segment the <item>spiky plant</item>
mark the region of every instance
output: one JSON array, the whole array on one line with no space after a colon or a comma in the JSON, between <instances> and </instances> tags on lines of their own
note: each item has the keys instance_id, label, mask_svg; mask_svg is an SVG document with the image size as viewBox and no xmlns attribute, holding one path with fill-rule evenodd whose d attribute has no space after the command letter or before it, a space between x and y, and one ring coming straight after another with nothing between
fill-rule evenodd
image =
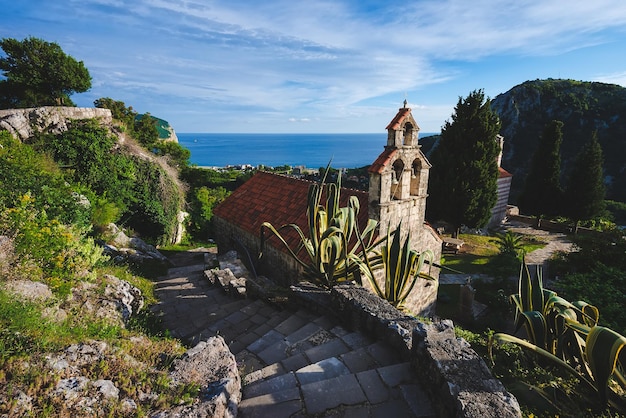
<instances>
[{"instance_id":1,"label":"spiky plant","mask_svg":"<svg viewBox=\"0 0 626 418\"><path fill-rule=\"evenodd\" d=\"M377 253L366 261L367 270L362 271L374 290L380 297L385 299L400 310L413 289L419 278L430 280L436 280L430 275L422 271L426 262L432 268L434 255L429 249L421 253L410 248L410 235L407 234L406 238L402 244L400 233L401 225L393 232L388 232L385 243ZM375 271L384 268L385 277L384 288L380 287L375 279Z\"/></svg>"},{"instance_id":2,"label":"spiky plant","mask_svg":"<svg viewBox=\"0 0 626 418\"><path fill-rule=\"evenodd\" d=\"M599 313L597 308L582 301L570 302L560 297L553 291L543 288L541 269L538 265L536 274L531 275L527 265L523 264L520 274L518 293L510 297L516 308L515 326L517 331L524 327L527 336L526 340L503 333L494 334L490 343L490 353L494 341L514 343L546 360L571 373L590 388L602 404L608 403L626 413L625 401L619 397L612 388L621 387L621 391L626 390L626 378L624 373L626 364L626 338L611 329L597 325ZM537 393L542 393L541 389L533 388ZM545 398L550 399L546 393Z\"/></svg>"},{"instance_id":3,"label":"spiky plant","mask_svg":"<svg viewBox=\"0 0 626 418\"><path fill-rule=\"evenodd\" d=\"M329 289L338 283L355 280L360 283L360 271L364 269L364 262L369 252L382 241L376 238L376 228L378 224L375 220L369 219L365 228L362 232L357 221L360 205L357 197L351 195L347 207L340 207L340 184L326 183L324 178L321 183L311 185L309 189L307 210L308 228L306 235L297 224L286 224L277 229L270 222L264 222L261 226L261 257L265 245L267 231L276 236L288 251L289 255L303 268L303 278ZM291 248L279 231L292 228L299 235L299 244L297 248ZM304 249L304 256L297 255Z\"/></svg>"}]
</instances>

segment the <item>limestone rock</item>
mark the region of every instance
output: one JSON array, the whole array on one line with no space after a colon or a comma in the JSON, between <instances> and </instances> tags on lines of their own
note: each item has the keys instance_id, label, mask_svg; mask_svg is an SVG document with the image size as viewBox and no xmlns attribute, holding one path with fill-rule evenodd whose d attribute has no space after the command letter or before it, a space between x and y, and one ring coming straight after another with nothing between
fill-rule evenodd
<instances>
[{"instance_id":1,"label":"limestone rock","mask_svg":"<svg viewBox=\"0 0 626 418\"><path fill-rule=\"evenodd\" d=\"M114 224L112 223L107 226L105 233L112 237L110 243L104 247L107 254L115 256L120 255L124 256L139 262L149 259L156 260L162 262L168 262L167 258L160 253L155 247L136 237L129 237L120 229Z\"/></svg>"},{"instance_id":2,"label":"limestone rock","mask_svg":"<svg viewBox=\"0 0 626 418\"><path fill-rule=\"evenodd\" d=\"M170 417L195 417L199 418L210 417L219 418L223 417L233 418L237 416L237 406L241 398L241 383L235 357L231 352L221 336L215 336L199 343L188 351L182 358L174 362L170 376L175 384L196 383L200 385L201 398L192 405L176 407L170 410L157 413L153 417L165 418Z\"/></svg>"},{"instance_id":3,"label":"limestone rock","mask_svg":"<svg viewBox=\"0 0 626 418\"><path fill-rule=\"evenodd\" d=\"M7 282L5 286L6 290L22 299L33 301L45 301L53 298L52 292L46 284L44 283L27 280L16 280Z\"/></svg>"},{"instance_id":4,"label":"limestone rock","mask_svg":"<svg viewBox=\"0 0 626 418\"><path fill-rule=\"evenodd\" d=\"M482 359L465 340L456 337L452 321L446 320L430 325L420 324L414 331L413 339L415 352L423 363L415 365L424 378L431 382L431 388L439 388L443 397L439 404L441 416L483 417L504 418L516 418L521 417L521 411L516 398L506 390L500 381L495 379Z\"/></svg>"},{"instance_id":5,"label":"limestone rock","mask_svg":"<svg viewBox=\"0 0 626 418\"><path fill-rule=\"evenodd\" d=\"M101 380L103 379L93 382L93 386L99 389L99 391L105 398L110 399L118 399L119 394L119 390L114 384L111 380Z\"/></svg>"},{"instance_id":6,"label":"limestone rock","mask_svg":"<svg viewBox=\"0 0 626 418\"><path fill-rule=\"evenodd\" d=\"M112 124L112 115L110 109L49 106L35 108L0 110L0 130L7 130L23 142L34 136L34 134L40 132L58 134L67 131L72 120L85 119L100 119L103 124Z\"/></svg>"},{"instance_id":7,"label":"limestone rock","mask_svg":"<svg viewBox=\"0 0 626 418\"><path fill-rule=\"evenodd\" d=\"M96 283L80 282L72 289L71 294L62 307L65 309L78 309L90 315L94 315L99 318L110 320L113 323L123 326L130 319L131 315L135 314L144 307L144 300L140 290L129 283L111 275L104 275L101 278L105 285L103 294L100 294L100 289Z\"/></svg>"}]
</instances>

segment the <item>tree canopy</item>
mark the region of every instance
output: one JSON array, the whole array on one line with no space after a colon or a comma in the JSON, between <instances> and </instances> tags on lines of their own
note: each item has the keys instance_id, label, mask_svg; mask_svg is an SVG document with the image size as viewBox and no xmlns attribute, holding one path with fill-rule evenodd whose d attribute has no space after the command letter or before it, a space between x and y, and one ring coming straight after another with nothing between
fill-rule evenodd
<instances>
[{"instance_id":1,"label":"tree canopy","mask_svg":"<svg viewBox=\"0 0 626 418\"><path fill-rule=\"evenodd\" d=\"M560 148L563 140L562 126L564 122L553 120L545 126L541 140L533 156L530 168L523 191L519 198L518 204L523 213L537 216L542 215L554 216L560 213L563 192L560 184L561 164Z\"/></svg>"},{"instance_id":2,"label":"tree canopy","mask_svg":"<svg viewBox=\"0 0 626 418\"><path fill-rule=\"evenodd\" d=\"M500 151L496 138L500 129L500 122L496 113L491 110L490 99L485 99L483 90L475 90L465 99L459 98L451 122L447 121L442 129L440 142L430 156L431 165L428 208L428 218L433 221L442 220L449 222L457 229L462 225L470 227L485 227L491 216L491 210L497 200L497 187L498 171L497 158Z\"/></svg>"},{"instance_id":3,"label":"tree canopy","mask_svg":"<svg viewBox=\"0 0 626 418\"><path fill-rule=\"evenodd\" d=\"M603 154L602 149L598 141L596 132L591 138L583 147L576 158L573 169L570 175L566 191L566 202L568 203L566 213L571 218L578 221L592 219L600 213L604 206L605 189L603 173Z\"/></svg>"},{"instance_id":4,"label":"tree canopy","mask_svg":"<svg viewBox=\"0 0 626 418\"><path fill-rule=\"evenodd\" d=\"M64 53L59 44L32 37L20 41L12 38L3 38L0 42L0 46L4 52L5 56L0 58L0 70L5 79L0 80L0 106L6 108L34 107L48 105L74 105L69 96L76 92L84 92L91 88L91 76L83 63Z\"/></svg>"}]
</instances>

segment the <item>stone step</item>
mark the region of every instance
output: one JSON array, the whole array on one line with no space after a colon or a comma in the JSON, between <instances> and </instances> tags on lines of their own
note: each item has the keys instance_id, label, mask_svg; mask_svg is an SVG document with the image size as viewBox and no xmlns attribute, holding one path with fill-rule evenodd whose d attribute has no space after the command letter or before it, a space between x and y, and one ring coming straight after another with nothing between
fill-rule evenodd
<instances>
[{"instance_id":1,"label":"stone step","mask_svg":"<svg viewBox=\"0 0 626 418\"><path fill-rule=\"evenodd\" d=\"M304 351L293 351L290 356L268 366L260 368L249 367L244 384L248 384L300 369L310 364L332 357L338 357L349 369L353 373L389 364L389 359L384 356L381 364L369 353L368 348L381 357L381 349L373 343L371 339L358 332L349 332L341 327L335 327L327 334L333 337L324 343L310 347ZM242 363L246 363L247 359L241 356L237 359ZM255 357L253 353L248 353ZM276 344L272 347L277 348Z\"/></svg>"},{"instance_id":2,"label":"stone step","mask_svg":"<svg viewBox=\"0 0 626 418\"><path fill-rule=\"evenodd\" d=\"M300 416L345 416L351 411L357 416L406 417L435 418L435 414L430 401L410 368L409 363L400 363L352 374L341 361L334 357L305 367L297 371L274 376L244 387L243 399L239 405L239 412L241 417L274 416L290 416L298 411Z\"/></svg>"},{"instance_id":3,"label":"stone step","mask_svg":"<svg viewBox=\"0 0 626 418\"><path fill-rule=\"evenodd\" d=\"M198 264L187 265L183 266L169 268L167 274L167 278L186 277L192 274L198 273L202 274L206 268L204 263Z\"/></svg>"}]
</instances>

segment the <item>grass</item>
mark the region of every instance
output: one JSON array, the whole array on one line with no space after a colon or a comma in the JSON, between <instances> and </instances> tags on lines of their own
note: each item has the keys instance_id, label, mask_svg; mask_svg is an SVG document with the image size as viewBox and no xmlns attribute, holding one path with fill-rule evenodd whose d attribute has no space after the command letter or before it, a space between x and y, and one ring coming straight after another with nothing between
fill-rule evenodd
<instances>
[{"instance_id":1,"label":"grass","mask_svg":"<svg viewBox=\"0 0 626 418\"><path fill-rule=\"evenodd\" d=\"M442 265L466 274L485 274L491 276L498 277L508 270L506 266L502 266L498 261L499 251L493 236L485 236L466 234L460 234L459 238L465 243L458 254L448 254L443 258ZM524 252L528 253L538 249L542 248L547 244L542 239L532 235L523 235L521 243ZM520 266L516 263L510 270L512 274L516 274Z\"/></svg>"},{"instance_id":2,"label":"grass","mask_svg":"<svg viewBox=\"0 0 626 418\"><path fill-rule=\"evenodd\" d=\"M111 379L120 391L120 398L132 398L138 406L131 416L146 416L148 412L190 401L198 395L198 385L172 385L167 373L173 361L184 353L185 349L177 340L168 337L160 325L159 319L151 313L148 306L156 301L152 280L134 273L126 266L118 266L111 263L100 267L93 274L99 278L108 273L128 282L142 291L147 305L143 310L135 314L125 326L92 316L75 307L67 308L59 297L44 301L22 301L0 288L0 415L17 416L21 414L18 403L14 400L19 393L23 393L32 399L32 416L70 416L76 413L71 405L63 403L54 391L58 380L65 376L50 368L47 356L61 354L69 345L99 341L106 342L107 347L101 359L92 363L79 365L80 374L92 380ZM114 401L104 401L96 407L97 416L130 416L128 412L121 410L121 403ZM10 265L1 272L0 281L8 280L15 275ZM66 317L58 316L48 317L44 312L65 307ZM156 395L142 400L142 393ZM154 274L153 268L149 268L146 275ZM135 265L136 272L142 270Z\"/></svg>"}]
</instances>

